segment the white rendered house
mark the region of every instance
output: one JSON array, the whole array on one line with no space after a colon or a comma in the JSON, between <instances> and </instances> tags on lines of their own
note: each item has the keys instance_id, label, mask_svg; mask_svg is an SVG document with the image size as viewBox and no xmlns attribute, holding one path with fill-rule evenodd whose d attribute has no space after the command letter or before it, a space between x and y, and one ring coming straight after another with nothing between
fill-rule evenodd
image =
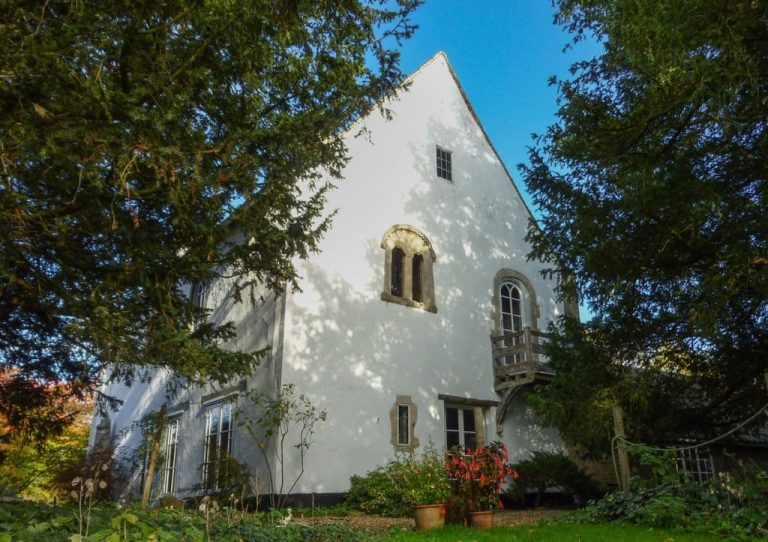
<instances>
[{"instance_id":1,"label":"white rendered house","mask_svg":"<svg viewBox=\"0 0 768 542\"><path fill-rule=\"evenodd\" d=\"M526 260L530 248L524 240L532 215L482 128L444 54L438 53L408 79L410 86L388 105L393 119L385 120L376 110L355 123L344 135L349 157L342 178L328 196L327 210L338 210L317 254L298 263L301 290L276 297L266 292L263 305L235 304L228 298L226 283L191 291L218 322L234 321L239 335L231 347L251 351L266 347L270 352L252 377L222 389L187 389L170 400L164 392L167 375L157 374L148 382L127 387L113 385L109 391L125 401L120 410L94 422L93 441L108 433L121 450L131 450L141 438L130 424L166 404L168 423L159 491L182 497L204 484L212 446L258 470L262 462L253 443L230 418L239 394L250 389L273 395L281 385L291 383L328 416L319 424L305 463L305 472L294 492L300 494L340 494L348 489L351 474L361 475L392 458L396 451L416 451L430 443L437 448L504 441L512 460L526 458L530 450L564 448L555 431L537 425L526 403L527 384L552 374L540 352L541 334L552 319L577 308L557 302L554 279L541 278L542 264ZM287 472L297 469L297 456L287 459ZM368 136L355 137L364 126Z\"/></svg>"}]
</instances>

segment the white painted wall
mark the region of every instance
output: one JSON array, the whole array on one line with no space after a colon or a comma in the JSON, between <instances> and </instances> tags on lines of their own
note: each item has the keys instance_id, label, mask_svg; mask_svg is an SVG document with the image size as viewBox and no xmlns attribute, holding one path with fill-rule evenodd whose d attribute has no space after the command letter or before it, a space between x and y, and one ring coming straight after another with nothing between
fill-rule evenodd
<instances>
[{"instance_id":1,"label":"white painted wall","mask_svg":"<svg viewBox=\"0 0 768 542\"><path fill-rule=\"evenodd\" d=\"M320 253L306 262L299 262L302 292L288 295L282 381L294 383L329 414L308 456L308 468L298 492L335 492L347 490L351 474L362 474L392 457L389 414L397 394L411 395L419 410L415 433L423 447L431 440L436 447L444 447L443 405L438 393L498 401L494 391L490 341L494 274L504 267L524 273L533 284L541 310L540 329L561 312L553 293L554 283L541 277L539 264L525 261L529 248L524 241L530 215L455 84L445 57L440 53L411 78L410 90L388 105L395 117L387 123L377 112L363 120L371 138L353 136L363 124L353 126L346 138L351 158L336 189L329 194L328 210L339 209L331 228L320 245ZM379 300L384 284L384 251L379 246L386 230L397 223L414 226L428 237L436 254L434 273L437 314ZM452 151L453 183L436 177L435 145ZM522 430L509 424L531 423L528 417L510 415L505 437L516 450L524 446L517 437ZM488 440L496 439L494 413L489 411L486 422ZM547 440L530 445L550 446L557 436L546 431Z\"/></svg>"},{"instance_id":2,"label":"white painted wall","mask_svg":"<svg viewBox=\"0 0 768 542\"><path fill-rule=\"evenodd\" d=\"M444 407L438 393L484 400L500 400L494 391L490 339L493 328L493 279L501 268L511 268L525 275L533 284L541 311L539 329L561 313L553 292L554 283L541 277L539 264L525 261L529 248L524 241L530 214L466 104L442 53L412 76L410 89L388 105L395 117L388 122L376 111L355 125L346 136L350 157L343 178L329 195L327 210L339 209L332 226L310 260L299 263L302 291L287 294L283 335L283 300L271 298L263 305L232 304L225 282L213 288L208 298L216 322L235 321L239 337L228 347L249 350L272 345L271 356L248 382L248 388L271 392L281 383L293 383L329 416L319 428L307 457L306 472L296 493L345 492L352 474L363 474L393 457L389 414L397 395L410 395L419 409L414 433L424 448L430 441L438 448L444 447ZM384 252L380 245L384 233L394 224L409 224L426 234L435 252L434 279L437 314L379 300L384 286ZM179 449L179 489L188 489L200 482L205 420L203 399L213 388L189 390L169 404L189 404L182 410ZM528 448L541 449L560 445L555 433L537 428L523 400L516 400L505 421L503 437L515 457L525 457ZM161 407L165 377L156 377L150 384L110 388L126 401L121 411L112 414L113 435L126 430L131 422ZM236 457L256 467L260 461L255 447L241 431L235 433L234 449ZM435 145L452 151L453 183L436 177ZM488 441L496 439L495 409L488 409L485 426ZM135 434L122 442L127 449L138 444ZM286 466L289 477L298 467L293 457ZM371 137L354 137L364 125Z\"/></svg>"},{"instance_id":3,"label":"white painted wall","mask_svg":"<svg viewBox=\"0 0 768 542\"><path fill-rule=\"evenodd\" d=\"M114 495L118 500L129 501L141 498L141 459L136 452L143 438L138 422L147 415L157 412L165 402L169 418L178 417L180 422L177 462L176 495L183 497L198 493L201 483L207 406L239 392L242 387L241 382L232 382L222 386L211 384L201 387L179 387L177 393L169 394L167 385L173 377L169 372L148 367L144 377L133 382L130 386L116 382L104 386L102 392L122 400L122 405L117 410L108 412L111 422L111 433L116 452L116 472L126 476L125 483L115 488ZM236 324L237 337L224 346L230 349L252 352L271 347L258 368L245 384L246 389L272 395L277 388L280 356L282 351L280 339L283 301L270 292L262 292L265 300L252 304L246 292L242 303L235 303L232 298L231 281L221 280L213 283L208 292L206 306L212 309L211 320L219 324L230 321ZM239 460L244 460L256 470L260 467L262 460L252 441L241 431L235 429L232 451ZM90 445L94 444L95 430L101 418L97 414L92 423ZM162 480L160 471L155 475Z\"/></svg>"}]
</instances>

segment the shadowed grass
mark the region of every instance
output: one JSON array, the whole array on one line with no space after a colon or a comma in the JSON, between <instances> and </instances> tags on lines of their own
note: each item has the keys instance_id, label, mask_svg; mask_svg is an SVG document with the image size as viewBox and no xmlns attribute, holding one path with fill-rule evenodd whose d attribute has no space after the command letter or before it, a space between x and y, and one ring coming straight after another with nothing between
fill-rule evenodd
<instances>
[{"instance_id":1,"label":"shadowed grass","mask_svg":"<svg viewBox=\"0 0 768 542\"><path fill-rule=\"evenodd\" d=\"M609 524L593 525L561 524L532 526L501 527L480 531L463 527L451 526L433 531L423 532L400 530L375 538L381 542L551 542L711 542L724 540L721 536L713 535L680 533L674 531L654 529L632 525Z\"/></svg>"}]
</instances>

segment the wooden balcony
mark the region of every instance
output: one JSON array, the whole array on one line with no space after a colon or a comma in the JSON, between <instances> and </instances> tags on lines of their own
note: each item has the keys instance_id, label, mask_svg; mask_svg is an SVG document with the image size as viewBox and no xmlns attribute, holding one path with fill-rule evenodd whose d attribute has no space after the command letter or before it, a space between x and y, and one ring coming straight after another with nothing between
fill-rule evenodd
<instances>
[{"instance_id":1,"label":"wooden balcony","mask_svg":"<svg viewBox=\"0 0 768 542\"><path fill-rule=\"evenodd\" d=\"M544 345L547 339L547 334L526 327L522 331L491 336L495 391L501 395L514 388L537 381L545 381L550 379L554 374L544 353Z\"/></svg>"}]
</instances>

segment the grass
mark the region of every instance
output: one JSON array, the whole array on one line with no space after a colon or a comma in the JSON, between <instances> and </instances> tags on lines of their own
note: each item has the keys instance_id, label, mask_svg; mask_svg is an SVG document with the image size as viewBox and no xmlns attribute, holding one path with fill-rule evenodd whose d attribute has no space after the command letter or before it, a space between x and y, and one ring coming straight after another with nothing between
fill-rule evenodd
<instances>
[{"instance_id":1,"label":"grass","mask_svg":"<svg viewBox=\"0 0 768 542\"><path fill-rule=\"evenodd\" d=\"M379 542L548 542L713 542L723 542L723 538L715 535L691 534L630 525L612 524L586 525L572 524L548 524L548 525L509 527L497 527L483 531L474 530L463 527L452 526L430 532L418 532L401 530L376 539Z\"/></svg>"},{"instance_id":2,"label":"grass","mask_svg":"<svg viewBox=\"0 0 768 542\"><path fill-rule=\"evenodd\" d=\"M552 523L511 527L498 527L484 532L464 527L452 526L429 532L417 532L407 529L393 529L387 534L373 535L366 531L356 530L345 523L337 523L308 526L293 524L283 527L267 514L243 514L222 509L209 517L197 510L143 510L133 507L118 509L110 505L99 504L93 509L90 536L84 541L99 540L159 540L169 542L242 542L548 542L724 542L728 538L708 533L691 533L612 523L599 524ZM38 542L70 541L73 534L79 532L79 522L75 516L77 510L71 506L50 506L31 503L0 505L0 542ZM335 509L315 509L315 516L320 512L332 513L340 511ZM740 537L739 541L758 540Z\"/></svg>"}]
</instances>

